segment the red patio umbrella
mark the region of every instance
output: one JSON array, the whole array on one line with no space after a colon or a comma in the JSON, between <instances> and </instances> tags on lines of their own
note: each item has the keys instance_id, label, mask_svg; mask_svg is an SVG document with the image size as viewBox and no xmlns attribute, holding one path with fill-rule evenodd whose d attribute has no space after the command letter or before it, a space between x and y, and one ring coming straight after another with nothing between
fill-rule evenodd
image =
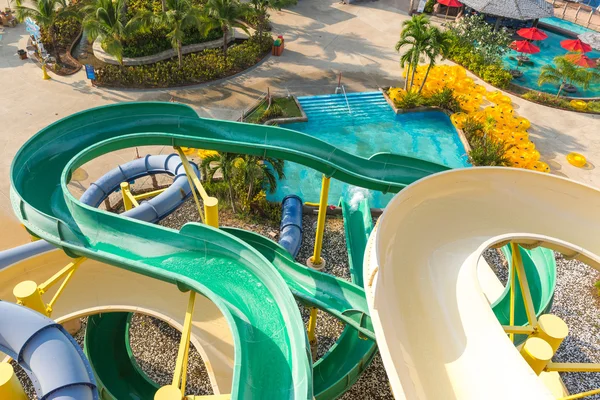
<instances>
[{"instance_id":1,"label":"red patio umbrella","mask_svg":"<svg viewBox=\"0 0 600 400\"><path fill-rule=\"evenodd\" d=\"M438 0L438 3L443 5L447 6L447 10L445 18L447 19L448 14L449 10L450 7L454 8L458 8L463 6L464 5L457 0Z\"/></svg>"},{"instance_id":2,"label":"red patio umbrella","mask_svg":"<svg viewBox=\"0 0 600 400\"><path fill-rule=\"evenodd\" d=\"M512 49L516 51L521 53L534 54L540 52L540 48L534 45L530 42L526 40L522 40L520 41L513 41L510 46L511 48Z\"/></svg>"},{"instance_id":3,"label":"red patio umbrella","mask_svg":"<svg viewBox=\"0 0 600 400\"><path fill-rule=\"evenodd\" d=\"M588 52L592 50L592 47L579 39L570 39L568 40L564 40L559 43L562 45L560 46L569 51L582 52Z\"/></svg>"},{"instance_id":4,"label":"red patio umbrella","mask_svg":"<svg viewBox=\"0 0 600 400\"><path fill-rule=\"evenodd\" d=\"M539 29L535 27L531 27L529 28L523 28L517 31L517 34L522 37L526 39L533 40L543 40L547 38L548 37L546 33Z\"/></svg>"},{"instance_id":5,"label":"red patio umbrella","mask_svg":"<svg viewBox=\"0 0 600 400\"><path fill-rule=\"evenodd\" d=\"M564 57L574 64L583 67L588 68L592 68L596 67L596 60L588 57L584 54L578 53L580 54L569 54Z\"/></svg>"}]
</instances>

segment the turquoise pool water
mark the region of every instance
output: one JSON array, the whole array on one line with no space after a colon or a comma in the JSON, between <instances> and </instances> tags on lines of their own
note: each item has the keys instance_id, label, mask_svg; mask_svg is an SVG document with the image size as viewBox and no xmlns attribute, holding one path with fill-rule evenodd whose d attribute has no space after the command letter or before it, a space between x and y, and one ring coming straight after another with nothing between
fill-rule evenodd
<instances>
[{"instance_id":1,"label":"turquoise pool water","mask_svg":"<svg viewBox=\"0 0 600 400\"><path fill-rule=\"evenodd\" d=\"M524 75L520 78L512 80L514 83L525 87L549 93L556 94L558 89L557 85L549 84L545 84L540 87L537 82L542 66L548 64L553 64L553 60L556 56L565 54L568 52L559 45L561 41L572 38L546 30L543 31L548 34L548 38L542 41L535 41L534 44L540 48L541 52L529 56L533 64L525 64L518 67L518 68ZM596 97L600 97L600 83L591 84L589 90L583 90L580 86L577 92L570 94L564 92L561 94L573 97L579 97L583 98ZM520 53L510 50L504 57L504 61L510 69L517 69L517 59L514 58ZM570 22L554 18L550 18L552 24L568 30L576 29L573 26L588 30ZM600 57L600 52L593 51L585 54L591 58L596 58Z\"/></svg>"},{"instance_id":2,"label":"turquoise pool water","mask_svg":"<svg viewBox=\"0 0 600 400\"><path fill-rule=\"evenodd\" d=\"M348 113L348 107L343 95L300 97L299 100L309 119L306 123L285 124L281 126L317 137L345 151L367 158L378 152L389 152L416 157L457 168L469 166L464 148L449 118L443 112L422 112L396 115L379 92L348 94L348 101L352 113ZM279 201L288 194L297 194L306 202L319 202L321 174L313 170L291 162L286 162L285 169L286 179L279 182L276 193L267 196L271 201ZM372 207L383 208L393 196L351 186L332 179L330 187L329 204L336 205L342 195L355 198L370 197Z\"/></svg>"},{"instance_id":3,"label":"turquoise pool water","mask_svg":"<svg viewBox=\"0 0 600 400\"><path fill-rule=\"evenodd\" d=\"M596 32L592 30L585 27L569 21L556 17L551 17L547 18L543 18L539 20L542 23L555 26L569 31L577 34L581 34L589 32Z\"/></svg>"}]
</instances>

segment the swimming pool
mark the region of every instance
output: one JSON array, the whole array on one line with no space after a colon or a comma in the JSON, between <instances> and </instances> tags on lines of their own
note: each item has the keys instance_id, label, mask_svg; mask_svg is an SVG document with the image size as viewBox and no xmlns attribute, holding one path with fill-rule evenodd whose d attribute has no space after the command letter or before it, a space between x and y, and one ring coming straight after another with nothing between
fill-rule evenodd
<instances>
[{"instance_id":1,"label":"swimming pool","mask_svg":"<svg viewBox=\"0 0 600 400\"><path fill-rule=\"evenodd\" d=\"M539 19L539 22L545 24L555 26L574 33L577 34L581 34L589 32L595 32L595 31L580 25L567 20L562 19L557 17L550 17L546 18Z\"/></svg>"},{"instance_id":2,"label":"swimming pool","mask_svg":"<svg viewBox=\"0 0 600 400\"><path fill-rule=\"evenodd\" d=\"M421 112L405 114L395 114L380 92L348 94L349 111L343 95L300 97L299 101L308 117L309 122L288 124L281 127L302 132L319 138L345 151L367 158L378 152L390 152L419 158L457 168L469 166L464 148L449 118L442 112ZM279 201L289 194L298 194L305 202L318 202L320 194L321 174L313 170L291 162L286 162L284 171L287 178L279 182L276 193L268 195L270 201ZM371 207L383 208L393 196L354 187L332 179L330 184L329 203L336 206L341 196L369 196Z\"/></svg>"},{"instance_id":3,"label":"swimming pool","mask_svg":"<svg viewBox=\"0 0 600 400\"><path fill-rule=\"evenodd\" d=\"M547 29L543 31L548 34L548 38L542 41L535 41L534 44L540 48L541 52L529 56L534 65L520 65L518 69L523 72L523 77L512 80L515 84L529 88L549 93L556 94L558 89L557 85L545 84L540 87L537 82L542 66L548 64L553 64L553 60L556 56L565 54L568 52L559 45L561 41L572 38L551 31ZM600 97L600 83L591 84L589 89L584 91L579 86L577 92L571 94L561 93L566 96L586 98L593 97ZM519 54L515 51L511 50L504 56L503 61L508 65L509 69L517 69L517 61L515 57ZM591 58L596 58L600 57L600 52L593 51L585 54ZM570 30L567 24L576 25L572 23L558 19L565 26L558 26L564 29Z\"/></svg>"}]
</instances>

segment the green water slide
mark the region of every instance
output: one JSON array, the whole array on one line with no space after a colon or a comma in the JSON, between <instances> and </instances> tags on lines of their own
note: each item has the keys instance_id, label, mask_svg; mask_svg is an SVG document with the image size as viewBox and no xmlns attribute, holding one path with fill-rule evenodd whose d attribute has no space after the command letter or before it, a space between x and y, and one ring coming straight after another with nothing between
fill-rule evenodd
<instances>
[{"instance_id":1,"label":"green water slide","mask_svg":"<svg viewBox=\"0 0 600 400\"><path fill-rule=\"evenodd\" d=\"M556 263L553 251L549 249L539 247L531 250L527 250L519 247L523 264L537 316L550 312L556 283ZM499 321L503 325L509 325L510 307L510 286L508 283L502 294L492 306L494 313ZM528 322L518 276L515 276L515 314L514 325L519 326L527 325ZM511 247L508 245L500 248L509 264L509 267L512 265L512 254ZM517 345L523 342L527 337L526 335L515 335L515 342ZM510 272L511 268L509 268L508 282L510 282Z\"/></svg>"},{"instance_id":2,"label":"green water slide","mask_svg":"<svg viewBox=\"0 0 600 400\"><path fill-rule=\"evenodd\" d=\"M25 143L14 158L11 168L11 199L15 212L30 232L61 248L72 256L84 256L174 284L182 290L193 290L206 296L218 306L230 325L235 344L235 364L231 398L310 399L313 395L313 378L305 330L293 297L284 280L269 260L251 246L226 232L191 222L178 231L108 213L82 204L69 193L67 184L73 171L88 161L111 151L134 146L151 145L183 146L274 157L299 163L350 184L385 192L396 192L422 177L448 169L443 166L403 156L379 154L367 159L346 153L313 137L281 128L202 119L189 107L171 103L122 103L80 112L48 126ZM330 299L341 312L340 318L362 329L365 318L363 311L344 312L346 304ZM322 307L335 307L328 303Z\"/></svg>"},{"instance_id":3,"label":"green water slide","mask_svg":"<svg viewBox=\"0 0 600 400\"><path fill-rule=\"evenodd\" d=\"M152 399L159 386L146 375L136 362L130 346L129 333L130 322L133 314L120 312L93 315L88 317L84 342L84 351L94 369L101 400Z\"/></svg>"},{"instance_id":4,"label":"green water slide","mask_svg":"<svg viewBox=\"0 0 600 400\"><path fill-rule=\"evenodd\" d=\"M346 242L349 259L349 268L353 282L362 287L363 285L363 259L368 239L373 228L373 221L368 200L369 199L365 198L353 207L346 199L341 198L339 203L342 209L345 230Z\"/></svg>"}]
</instances>

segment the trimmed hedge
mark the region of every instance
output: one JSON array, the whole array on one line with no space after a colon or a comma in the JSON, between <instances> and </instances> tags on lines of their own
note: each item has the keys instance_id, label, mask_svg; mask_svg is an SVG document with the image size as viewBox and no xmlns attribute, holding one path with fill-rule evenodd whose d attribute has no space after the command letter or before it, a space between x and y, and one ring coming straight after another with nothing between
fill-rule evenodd
<instances>
[{"instance_id":1,"label":"trimmed hedge","mask_svg":"<svg viewBox=\"0 0 600 400\"><path fill-rule=\"evenodd\" d=\"M131 37L123 40L123 57L140 57L152 55L172 48L171 42L167 37L168 29L164 28L157 28L148 33L136 33ZM195 28L185 30L185 37L182 43L183 46L215 40L222 38L223 34L221 29L215 29L211 31L205 36Z\"/></svg>"},{"instance_id":2,"label":"trimmed hedge","mask_svg":"<svg viewBox=\"0 0 600 400\"><path fill-rule=\"evenodd\" d=\"M220 49L210 49L197 53L188 54L183 56L183 65L180 69L176 58L159 62L154 64L135 66L106 65L98 69L96 82L100 85L115 87L153 88L164 88L168 87L203 83L233 75L256 64L271 50L272 42L270 35L266 35L269 40L264 40L261 47L257 37L253 37L243 43L231 46L228 51L226 60Z\"/></svg>"}]
</instances>

